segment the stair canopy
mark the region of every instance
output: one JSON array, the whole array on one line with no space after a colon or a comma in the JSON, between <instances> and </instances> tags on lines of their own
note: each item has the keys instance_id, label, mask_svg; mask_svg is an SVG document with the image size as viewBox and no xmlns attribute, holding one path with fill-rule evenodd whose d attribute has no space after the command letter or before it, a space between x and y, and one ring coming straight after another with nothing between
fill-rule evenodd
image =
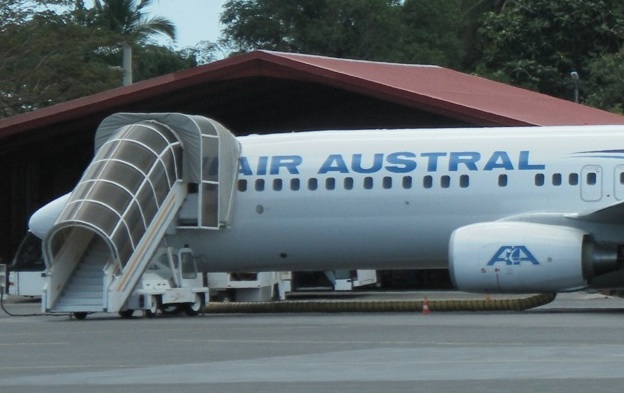
<instances>
[{"instance_id":1,"label":"stair canopy","mask_svg":"<svg viewBox=\"0 0 624 393\"><path fill-rule=\"evenodd\" d=\"M99 238L107 244L111 254L109 260L122 269L150 228L170 224L152 222L175 184L186 183L188 192L197 195L195 221L188 225L205 229L217 229L228 224L230 220L240 152L240 145L233 135L217 122L203 117L171 113L163 114L140 114L120 113L106 118L97 130L95 140L95 157L73 192L55 224L44 239L44 253L48 269L53 269L56 263L62 261L71 270L77 265L91 243Z\"/></svg>"},{"instance_id":2,"label":"stair canopy","mask_svg":"<svg viewBox=\"0 0 624 393\"><path fill-rule=\"evenodd\" d=\"M141 114L129 113L119 113L106 118L101 124L96 133L95 140L96 151L121 127L148 119L168 126L175 132L182 144L184 152L184 156L182 161L183 173L182 180L188 185L189 194L197 194L198 200L196 223L191 226L206 229L215 229L228 225L231 220L232 210L241 149L240 144L234 135L222 125L216 121L202 116L173 113Z\"/></svg>"}]
</instances>

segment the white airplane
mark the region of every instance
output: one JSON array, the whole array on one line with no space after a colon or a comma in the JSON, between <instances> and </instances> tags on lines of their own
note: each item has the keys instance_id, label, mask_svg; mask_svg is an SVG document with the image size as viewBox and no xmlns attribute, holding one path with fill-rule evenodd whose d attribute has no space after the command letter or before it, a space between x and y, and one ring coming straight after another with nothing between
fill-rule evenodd
<instances>
[{"instance_id":1,"label":"white airplane","mask_svg":"<svg viewBox=\"0 0 624 393\"><path fill-rule=\"evenodd\" d=\"M494 293L525 293L623 287L624 203L624 126L585 126L565 127L487 128L323 131L237 137L241 150L231 221L221 230L203 231L180 228L165 235L168 244L179 248L190 244L204 271L322 270L364 268L393 269L448 268L457 290ZM51 229L69 195L42 207L30 220L30 231L43 238Z\"/></svg>"}]
</instances>

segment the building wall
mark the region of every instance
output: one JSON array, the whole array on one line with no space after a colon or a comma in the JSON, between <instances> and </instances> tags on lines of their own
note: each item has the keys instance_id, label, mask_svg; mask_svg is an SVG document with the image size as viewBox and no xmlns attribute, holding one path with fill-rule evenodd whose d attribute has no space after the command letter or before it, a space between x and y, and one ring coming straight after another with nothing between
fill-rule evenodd
<instances>
[{"instance_id":1,"label":"building wall","mask_svg":"<svg viewBox=\"0 0 624 393\"><path fill-rule=\"evenodd\" d=\"M29 217L41 206L61 195L72 190L92 156L92 142L87 144L83 138L71 139L67 138L59 141L36 142L23 145L2 156L0 161L0 224L0 258L5 262L9 262L26 232Z\"/></svg>"}]
</instances>

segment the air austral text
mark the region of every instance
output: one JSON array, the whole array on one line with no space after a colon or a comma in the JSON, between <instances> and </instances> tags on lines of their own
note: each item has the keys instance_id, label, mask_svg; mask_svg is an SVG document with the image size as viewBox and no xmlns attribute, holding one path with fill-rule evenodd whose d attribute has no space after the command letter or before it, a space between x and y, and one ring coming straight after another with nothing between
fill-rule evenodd
<instances>
[{"instance_id":1,"label":"air austral text","mask_svg":"<svg viewBox=\"0 0 624 393\"><path fill-rule=\"evenodd\" d=\"M502 150L498 150L487 154L474 151L444 152L431 152L417 153L405 151L401 152L365 154L360 153L350 154L329 154L318 166L317 174L347 174L352 173L369 174L381 172L404 174L422 170L428 172L442 171L447 172L466 171L523 170L544 170L547 165L532 161L528 150L511 153ZM241 157L239 163L239 173L243 175L275 175L288 174L295 175L300 173L300 168L304 163L306 156L302 155L275 155L273 156L262 156L255 158Z\"/></svg>"}]
</instances>

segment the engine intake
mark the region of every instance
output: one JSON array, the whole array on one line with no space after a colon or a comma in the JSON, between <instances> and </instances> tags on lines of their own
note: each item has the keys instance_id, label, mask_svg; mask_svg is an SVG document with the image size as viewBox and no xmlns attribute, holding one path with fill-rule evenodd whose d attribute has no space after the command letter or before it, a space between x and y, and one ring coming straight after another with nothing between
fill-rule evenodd
<instances>
[{"instance_id":1,"label":"engine intake","mask_svg":"<svg viewBox=\"0 0 624 393\"><path fill-rule=\"evenodd\" d=\"M595 242L589 233L575 228L542 224L515 222L490 222L471 225L460 228L453 232L449 246L449 266L450 274L456 288L463 291L487 293L519 293L552 292L577 290L587 287L589 279L619 269L623 263L620 247L616 244Z\"/></svg>"}]
</instances>

